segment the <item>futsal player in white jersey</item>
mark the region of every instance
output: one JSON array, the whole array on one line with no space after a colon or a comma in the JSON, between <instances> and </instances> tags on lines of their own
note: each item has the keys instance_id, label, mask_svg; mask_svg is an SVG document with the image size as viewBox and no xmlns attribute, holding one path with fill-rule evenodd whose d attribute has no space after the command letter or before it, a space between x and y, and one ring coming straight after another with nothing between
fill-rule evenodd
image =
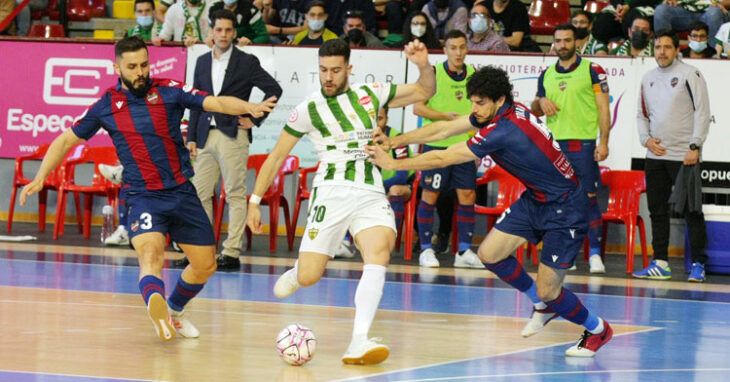
<instances>
[{"instance_id":1,"label":"futsal player in white jersey","mask_svg":"<svg viewBox=\"0 0 730 382\"><path fill-rule=\"evenodd\" d=\"M397 85L388 83L373 83L350 85L348 80L353 66L349 64L350 48L344 40L334 39L325 42L319 49L319 75L322 89L309 97L294 109L276 144L261 169L249 202L247 224L255 234L262 231L261 214L258 204L286 157L302 136L307 135L316 147L320 161L309 203L307 224L295 266L280 277L274 287L276 297L285 298L302 286L310 286L319 281L325 271L327 262L333 257L348 229L363 257L363 272L355 294L355 315L352 339L342 359L345 364L378 364L389 356L389 348L367 337L382 295L386 271L396 238L394 215L384 189L379 169L366 161L365 144L371 144L379 107L387 105L392 109L427 100L435 93L435 75L429 63L427 50L424 44L416 40L404 47L407 58L418 67L420 75L417 83Z\"/></svg>"}]
</instances>

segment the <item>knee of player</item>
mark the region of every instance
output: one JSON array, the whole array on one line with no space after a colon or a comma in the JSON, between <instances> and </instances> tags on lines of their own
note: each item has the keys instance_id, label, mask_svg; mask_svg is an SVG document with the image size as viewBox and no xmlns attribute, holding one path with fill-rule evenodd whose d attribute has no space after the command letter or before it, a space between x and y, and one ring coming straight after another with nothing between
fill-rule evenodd
<instances>
[{"instance_id":1,"label":"knee of player","mask_svg":"<svg viewBox=\"0 0 730 382\"><path fill-rule=\"evenodd\" d=\"M195 272L202 276L205 276L209 277L213 275L217 269L217 264L214 258L210 261L207 261L201 264L201 263L194 265L193 268Z\"/></svg>"},{"instance_id":2,"label":"knee of player","mask_svg":"<svg viewBox=\"0 0 730 382\"><path fill-rule=\"evenodd\" d=\"M538 298L542 301L550 301L554 300L559 296L562 285L553 285L537 282L537 294Z\"/></svg>"}]
</instances>

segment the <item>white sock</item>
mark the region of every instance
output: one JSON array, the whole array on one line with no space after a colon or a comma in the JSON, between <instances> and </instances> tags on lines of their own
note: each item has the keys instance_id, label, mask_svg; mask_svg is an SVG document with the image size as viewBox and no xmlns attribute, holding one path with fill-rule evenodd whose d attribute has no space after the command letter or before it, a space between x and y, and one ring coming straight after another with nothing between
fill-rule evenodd
<instances>
[{"instance_id":1,"label":"white sock","mask_svg":"<svg viewBox=\"0 0 730 382\"><path fill-rule=\"evenodd\" d=\"M538 303L533 304L535 308L535 309L540 310L546 309L548 305L543 302L540 302Z\"/></svg>"},{"instance_id":2,"label":"white sock","mask_svg":"<svg viewBox=\"0 0 730 382\"><path fill-rule=\"evenodd\" d=\"M355 314L352 339L353 341L362 341L366 340L371 325L374 319L381 297L382 297L386 271L386 267L380 265L370 264L363 265L363 273L357 287L354 300L355 304Z\"/></svg>"},{"instance_id":3,"label":"white sock","mask_svg":"<svg viewBox=\"0 0 730 382\"><path fill-rule=\"evenodd\" d=\"M668 261L664 260L656 260L656 264L663 268L667 268L669 266Z\"/></svg>"},{"instance_id":4,"label":"white sock","mask_svg":"<svg viewBox=\"0 0 730 382\"><path fill-rule=\"evenodd\" d=\"M595 329L591 330L588 331L592 333L593 334L599 334L603 332L605 328L604 325L604 321L603 319L599 317L598 320L599 322Z\"/></svg>"}]
</instances>

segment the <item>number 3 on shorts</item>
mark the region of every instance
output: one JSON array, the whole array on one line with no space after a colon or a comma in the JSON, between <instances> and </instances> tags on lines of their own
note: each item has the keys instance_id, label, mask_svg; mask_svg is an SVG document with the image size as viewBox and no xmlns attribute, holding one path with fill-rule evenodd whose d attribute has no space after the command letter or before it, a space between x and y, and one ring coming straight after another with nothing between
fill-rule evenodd
<instances>
[{"instance_id":1,"label":"number 3 on shorts","mask_svg":"<svg viewBox=\"0 0 730 382\"><path fill-rule=\"evenodd\" d=\"M147 230L151 229L152 227L151 214L145 212L140 215L140 219L142 222L140 226L142 229Z\"/></svg>"}]
</instances>

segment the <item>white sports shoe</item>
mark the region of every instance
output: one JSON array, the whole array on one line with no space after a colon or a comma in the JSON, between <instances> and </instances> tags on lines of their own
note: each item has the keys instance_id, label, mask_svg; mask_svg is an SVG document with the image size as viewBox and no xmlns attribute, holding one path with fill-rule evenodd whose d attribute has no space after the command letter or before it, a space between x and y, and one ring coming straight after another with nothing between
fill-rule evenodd
<instances>
[{"instance_id":1,"label":"white sports shoe","mask_svg":"<svg viewBox=\"0 0 730 382\"><path fill-rule=\"evenodd\" d=\"M103 164L99 164L99 171L102 176L113 183L119 185L122 181L123 165L119 165L115 166Z\"/></svg>"},{"instance_id":2,"label":"white sports shoe","mask_svg":"<svg viewBox=\"0 0 730 382\"><path fill-rule=\"evenodd\" d=\"M559 315L550 308L540 309L536 309L533 305L533 311L530 319L521 332L521 335L526 338L536 334L540 332L550 321Z\"/></svg>"},{"instance_id":3,"label":"white sports shoe","mask_svg":"<svg viewBox=\"0 0 730 382\"><path fill-rule=\"evenodd\" d=\"M344 240L340 245L336 252L335 253L335 258L353 258L355 255L355 250L349 241L350 240Z\"/></svg>"},{"instance_id":4,"label":"white sports shoe","mask_svg":"<svg viewBox=\"0 0 730 382\"><path fill-rule=\"evenodd\" d=\"M299 289L300 285L297 280L294 267L281 275L275 284L273 291L275 295L279 298L284 298L292 294Z\"/></svg>"},{"instance_id":5,"label":"white sports shoe","mask_svg":"<svg viewBox=\"0 0 730 382\"><path fill-rule=\"evenodd\" d=\"M590 273L594 274L599 273L606 273L606 270L600 255L592 255L589 257Z\"/></svg>"},{"instance_id":6,"label":"white sports shoe","mask_svg":"<svg viewBox=\"0 0 730 382\"><path fill-rule=\"evenodd\" d=\"M389 349L386 345L378 343L381 339L377 338L372 338L361 342L351 342L342 358L342 362L346 364L361 365L367 365L378 364L386 360L389 355Z\"/></svg>"},{"instance_id":7,"label":"white sports shoe","mask_svg":"<svg viewBox=\"0 0 730 382\"><path fill-rule=\"evenodd\" d=\"M459 268L473 268L482 269L486 267L475 253L470 249L463 252L463 254L456 254L454 261L454 267Z\"/></svg>"},{"instance_id":8,"label":"white sports shoe","mask_svg":"<svg viewBox=\"0 0 730 382\"><path fill-rule=\"evenodd\" d=\"M175 338L175 330L173 326L172 321L168 312L168 306L164 297L158 293L154 293L149 297L147 308L148 314L154 325L157 335L164 341L169 341Z\"/></svg>"},{"instance_id":9,"label":"white sports shoe","mask_svg":"<svg viewBox=\"0 0 730 382\"><path fill-rule=\"evenodd\" d=\"M435 268L439 268L440 264L437 258L436 258L434 250L432 248L428 248L421 252L419 256L419 265L422 267Z\"/></svg>"},{"instance_id":10,"label":"white sports shoe","mask_svg":"<svg viewBox=\"0 0 730 382\"><path fill-rule=\"evenodd\" d=\"M104 241L104 245L129 245L129 236L127 231L124 225L119 225L113 233L107 237Z\"/></svg>"},{"instance_id":11,"label":"white sports shoe","mask_svg":"<svg viewBox=\"0 0 730 382\"><path fill-rule=\"evenodd\" d=\"M577 270L577 266L575 262L573 262L573 265L567 270L569 271L573 271Z\"/></svg>"},{"instance_id":12,"label":"white sports shoe","mask_svg":"<svg viewBox=\"0 0 730 382\"><path fill-rule=\"evenodd\" d=\"M176 331L181 335L186 338L197 338L201 335L199 331L185 316L185 310L178 312L168 306L168 311L173 325Z\"/></svg>"}]
</instances>

